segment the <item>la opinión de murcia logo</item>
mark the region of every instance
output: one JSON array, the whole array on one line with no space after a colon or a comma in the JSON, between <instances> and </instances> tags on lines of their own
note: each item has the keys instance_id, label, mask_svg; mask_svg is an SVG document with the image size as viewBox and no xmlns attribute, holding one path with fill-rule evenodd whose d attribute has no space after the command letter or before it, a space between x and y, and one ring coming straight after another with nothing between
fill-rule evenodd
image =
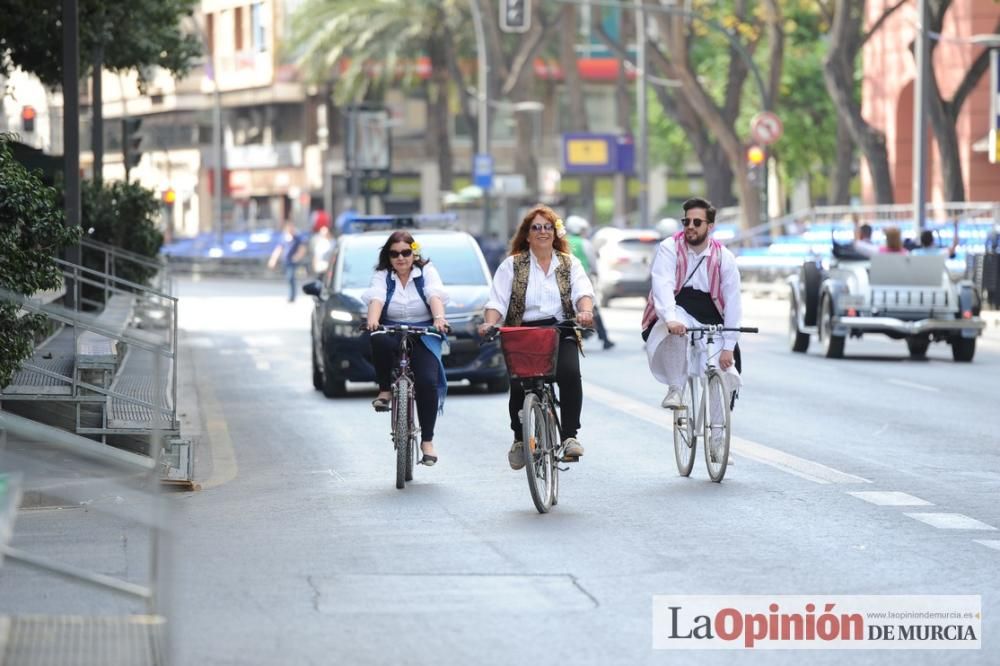
<instances>
[{"instance_id":1,"label":"la opini\u00f3n de murcia logo","mask_svg":"<svg viewBox=\"0 0 1000 666\"><path fill-rule=\"evenodd\" d=\"M981 621L979 596L859 596L828 597L820 604L803 597L779 597L756 596L734 597L654 597L654 649L890 649L895 648L976 649L980 647Z\"/></svg>"}]
</instances>

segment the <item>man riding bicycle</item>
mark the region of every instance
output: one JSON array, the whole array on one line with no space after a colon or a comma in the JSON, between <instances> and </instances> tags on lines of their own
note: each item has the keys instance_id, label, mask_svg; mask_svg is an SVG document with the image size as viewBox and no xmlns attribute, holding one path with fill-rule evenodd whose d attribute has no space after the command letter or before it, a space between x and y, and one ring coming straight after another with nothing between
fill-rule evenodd
<instances>
[{"instance_id":1,"label":"man riding bicycle","mask_svg":"<svg viewBox=\"0 0 1000 666\"><path fill-rule=\"evenodd\" d=\"M688 378L687 328L709 325L723 325L728 328L741 327L742 309L739 273L734 255L711 236L715 224L716 209L703 198L691 198L684 203L683 230L660 243L652 265L652 285L642 323L649 367L654 377L669 388L661 404L665 408L676 409L681 406L683 388ZM716 364L725 373L727 389L736 390L739 386L740 359L738 346L739 332L728 332L723 335L723 349Z\"/></svg>"}]
</instances>

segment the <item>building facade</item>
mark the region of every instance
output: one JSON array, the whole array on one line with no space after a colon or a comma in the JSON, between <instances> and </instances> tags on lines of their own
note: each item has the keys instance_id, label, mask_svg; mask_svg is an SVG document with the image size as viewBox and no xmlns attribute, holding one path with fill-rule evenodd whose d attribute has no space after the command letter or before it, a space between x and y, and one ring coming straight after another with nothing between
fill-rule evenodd
<instances>
[{"instance_id":1,"label":"building facade","mask_svg":"<svg viewBox=\"0 0 1000 666\"><path fill-rule=\"evenodd\" d=\"M918 17L916 0L912 0L888 19L866 44L863 50L862 114L869 123L885 132L887 149L896 203L908 203L913 199L914 93L916 69L910 47L917 35ZM937 40L932 63L943 98L951 99L973 61L985 49L970 42L973 35L994 34L1000 24L1000 5L992 0L969 0L952 4L946 15L941 35L931 37ZM967 99L959 115L956 127L967 201L994 201L1000 199L1000 165L989 164L986 140L990 124L989 75L987 71ZM938 146L928 120L928 196L933 201L944 201ZM891 3L885 2L869 2L866 26L870 27ZM867 203L874 203L874 189L867 169L861 169L863 199Z\"/></svg>"}]
</instances>

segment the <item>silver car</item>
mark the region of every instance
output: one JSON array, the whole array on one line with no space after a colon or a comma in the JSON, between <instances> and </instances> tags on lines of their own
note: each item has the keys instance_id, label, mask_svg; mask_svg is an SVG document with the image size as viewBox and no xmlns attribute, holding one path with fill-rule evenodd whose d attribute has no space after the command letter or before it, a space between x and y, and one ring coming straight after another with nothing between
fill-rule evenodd
<instances>
[{"instance_id":1,"label":"silver car","mask_svg":"<svg viewBox=\"0 0 1000 666\"><path fill-rule=\"evenodd\" d=\"M598 257L597 264L598 280L596 288L600 306L607 306L612 298L622 297L647 296L650 289L650 274L652 262L662 235L656 229L625 229L605 228L595 235L594 242Z\"/></svg>"}]
</instances>

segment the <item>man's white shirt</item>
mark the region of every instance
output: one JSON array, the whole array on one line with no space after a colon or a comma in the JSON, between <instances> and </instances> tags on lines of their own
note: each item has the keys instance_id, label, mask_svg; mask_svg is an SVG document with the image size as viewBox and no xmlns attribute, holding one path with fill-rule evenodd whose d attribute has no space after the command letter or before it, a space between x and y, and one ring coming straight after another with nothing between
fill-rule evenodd
<instances>
[{"instance_id":1,"label":"man's white shirt","mask_svg":"<svg viewBox=\"0 0 1000 666\"><path fill-rule=\"evenodd\" d=\"M563 319L562 302L556 278L556 270L559 265L559 260L554 251L548 273L542 270L534 254L529 251L530 259L529 279L525 296L525 309L522 321L533 321L551 318ZM514 278L514 256L508 256L498 268L494 277L489 299L484 308L499 311L501 321L505 320L510 301ZM580 261L574 256L570 255L571 267L570 279L571 287L571 300L575 309L580 298L587 296L594 298L593 286Z\"/></svg>"},{"instance_id":2,"label":"man's white shirt","mask_svg":"<svg viewBox=\"0 0 1000 666\"><path fill-rule=\"evenodd\" d=\"M402 287L395 271L391 271L391 279L397 283L392 298L384 314L387 319L405 323L415 323L432 319L432 314L421 298L414 281L417 276L424 275L424 294L428 301L434 296L438 296L444 304L448 302L448 297L439 274L431 262L422 268L413 265L406 287ZM386 276L389 271L379 270L374 273L369 287L363 294L361 298L366 305L375 300L385 303L387 295Z\"/></svg>"},{"instance_id":3,"label":"man's white shirt","mask_svg":"<svg viewBox=\"0 0 1000 666\"><path fill-rule=\"evenodd\" d=\"M696 320L680 306L676 304L674 292L675 288L677 259L675 238L666 239L659 244L652 266L652 287L655 309L660 322L678 321L688 326L697 325ZM742 319L740 277L735 258L731 251L723 247L719 253L721 265L721 291L725 306L723 321L726 327L740 327ZM709 293L708 257L711 248L707 245L699 255L687 248L687 275L682 277L682 281L690 277L685 286ZM739 340L739 333L725 333L723 348L732 351Z\"/></svg>"}]
</instances>

